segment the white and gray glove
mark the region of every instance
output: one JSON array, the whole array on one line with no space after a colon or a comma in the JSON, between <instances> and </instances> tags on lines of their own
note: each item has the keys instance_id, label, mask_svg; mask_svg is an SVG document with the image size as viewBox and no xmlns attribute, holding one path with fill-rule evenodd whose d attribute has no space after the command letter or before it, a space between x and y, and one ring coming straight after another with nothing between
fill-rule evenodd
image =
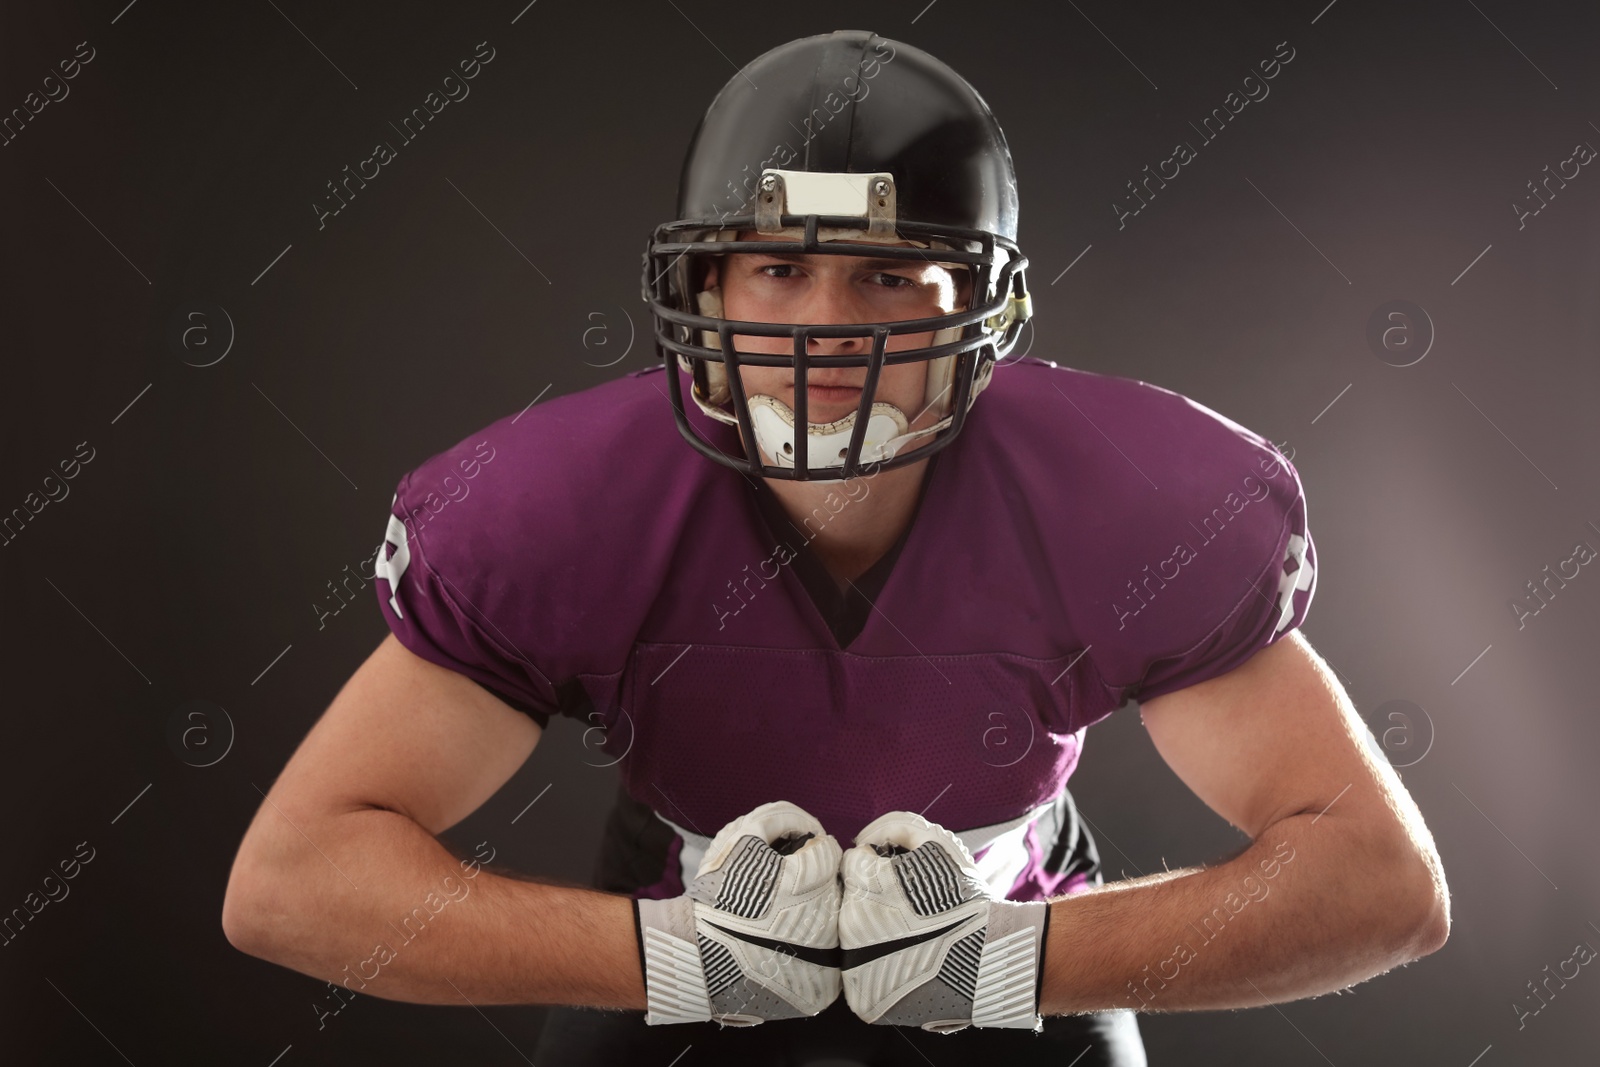
<instances>
[{"instance_id":1,"label":"white and gray glove","mask_svg":"<svg viewBox=\"0 0 1600 1067\"><path fill-rule=\"evenodd\" d=\"M749 1026L773 1019L814 1016L829 1006L840 993L838 914L841 892L837 874L842 848L814 817L790 802L766 803L723 827L712 840L685 895L667 900L636 899L635 908L647 995L647 1025L715 1020L726 1025Z\"/></svg>"},{"instance_id":2,"label":"white and gray glove","mask_svg":"<svg viewBox=\"0 0 1600 1067\"><path fill-rule=\"evenodd\" d=\"M948 830L911 812L890 812L865 827L840 863L844 890L839 919L843 992L854 1013L870 1024L917 1025L930 1032L955 1032L969 1026L1042 1029L1038 1006L1049 912L1047 902L1012 902L994 897L963 842Z\"/></svg>"}]
</instances>

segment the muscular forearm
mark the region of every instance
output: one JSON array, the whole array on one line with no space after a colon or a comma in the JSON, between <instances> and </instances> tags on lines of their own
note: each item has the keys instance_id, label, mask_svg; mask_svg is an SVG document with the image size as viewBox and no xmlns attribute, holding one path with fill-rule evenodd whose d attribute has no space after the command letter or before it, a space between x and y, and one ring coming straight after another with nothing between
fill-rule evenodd
<instances>
[{"instance_id":1,"label":"muscular forearm","mask_svg":"<svg viewBox=\"0 0 1600 1067\"><path fill-rule=\"evenodd\" d=\"M1362 835L1360 827L1328 815L1302 814L1279 820L1240 855L1215 867L1185 869L1117 883L1052 902L1041 1001L1043 1014L1067 1014L1120 1008L1147 1011L1205 1010L1260 1006L1338 990L1426 954L1425 894L1418 890L1420 864L1406 864Z\"/></svg>"},{"instance_id":2,"label":"muscular forearm","mask_svg":"<svg viewBox=\"0 0 1600 1067\"><path fill-rule=\"evenodd\" d=\"M234 872L244 879L240 947L254 955L360 993L396 1000L434 1004L563 1004L643 1010L645 1001L631 901L624 896L504 877L457 859L412 819L392 811L366 809L326 819L280 840L275 870Z\"/></svg>"}]
</instances>

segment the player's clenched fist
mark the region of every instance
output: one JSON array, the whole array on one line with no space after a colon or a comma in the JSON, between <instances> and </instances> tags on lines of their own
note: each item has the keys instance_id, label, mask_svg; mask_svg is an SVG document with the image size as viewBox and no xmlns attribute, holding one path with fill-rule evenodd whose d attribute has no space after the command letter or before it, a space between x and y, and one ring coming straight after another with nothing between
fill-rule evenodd
<instances>
[{"instance_id":1,"label":"player's clenched fist","mask_svg":"<svg viewBox=\"0 0 1600 1067\"><path fill-rule=\"evenodd\" d=\"M817 1015L837 998L840 990L838 918L841 891L838 876L841 847L814 817L790 802L766 803L727 825L714 838L684 896L666 900L635 900L635 910L644 961L648 1025L714 1020L744 1027L772 1019Z\"/></svg>"},{"instance_id":2,"label":"player's clenched fist","mask_svg":"<svg viewBox=\"0 0 1600 1067\"><path fill-rule=\"evenodd\" d=\"M852 1010L866 1022L918 1026L933 1032L953 1032L969 1026L1041 1029L1038 994L1049 911L1046 902L1015 902L995 898L981 877L967 847L951 832L911 812L890 812L865 827L840 863L844 890L839 920L844 994Z\"/></svg>"}]
</instances>

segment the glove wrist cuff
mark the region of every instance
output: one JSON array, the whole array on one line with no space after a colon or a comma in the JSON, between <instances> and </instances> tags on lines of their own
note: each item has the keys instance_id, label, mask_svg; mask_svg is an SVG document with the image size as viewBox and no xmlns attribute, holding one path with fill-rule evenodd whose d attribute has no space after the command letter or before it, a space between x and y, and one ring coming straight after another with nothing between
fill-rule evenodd
<instances>
[{"instance_id":1,"label":"glove wrist cuff","mask_svg":"<svg viewBox=\"0 0 1600 1067\"><path fill-rule=\"evenodd\" d=\"M974 989L972 1025L979 1027L1001 1027L1040 1030L1043 1022L1038 1010L1049 905L1043 901L1020 902L1000 900L992 902L989 923Z\"/></svg>"},{"instance_id":2,"label":"glove wrist cuff","mask_svg":"<svg viewBox=\"0 0 1600 1067\"><path fill-rule=\"evenodd\" d=\"M650 1025L705 1021L712 1017L703 964L695 931L695 901L685 896L664 900L640 899L635 902L647 1000L646 1023Z\"/></svg>"}]
</instances>

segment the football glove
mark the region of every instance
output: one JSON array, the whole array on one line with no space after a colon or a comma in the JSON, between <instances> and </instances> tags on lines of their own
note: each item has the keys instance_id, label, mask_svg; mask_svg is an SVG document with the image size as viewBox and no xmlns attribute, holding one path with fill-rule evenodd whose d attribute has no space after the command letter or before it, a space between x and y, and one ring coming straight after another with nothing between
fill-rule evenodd
<instances>
[{"instance_id":1,"label":"football glove","mask_svg":"<svg viewBox=\"0 0 1600 1067\"><path fill-rule=\"evenodd\" d=\"M647 1025L715 1020L725 1025L749 1026L773 1019L815 1016L838 998L840 984L837 918L841 893L837 872L842 848L814 817L790 802L766 803L725 826L712 840L684 895L666 900L636 899L635 907L647 996Z\"/></svg>"},{"instance_id":2,"label":"football glove","mask_svg":"<svg viewBox=\"0 0 1600 1067\"><path fill-rule=\"evenodd\" d=\"M840 862L844 890L839 919L843 991L852 1010L865 1022L917 1026L932 1032L955 1032L969 1026L1042 1029L1038 1005L1049 911L1047 902L1017 902L996 898L981 877L968 849L952 832L911 812L890 812L865 827Z\"/></svg>"}]
</instances>

